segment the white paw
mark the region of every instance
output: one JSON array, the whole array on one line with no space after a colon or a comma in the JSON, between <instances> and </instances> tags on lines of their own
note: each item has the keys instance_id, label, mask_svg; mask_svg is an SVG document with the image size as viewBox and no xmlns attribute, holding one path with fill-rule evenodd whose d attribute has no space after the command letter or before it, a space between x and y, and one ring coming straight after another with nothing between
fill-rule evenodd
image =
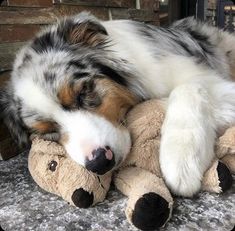
<instances>
[{"instance_id":1,"label":"white paw","mask_svg":"<svg viewBox=\"0 0 235 231\"><path fill-rule=\"evenodd\" d=\"M192 196L200 190L202 177L209 166L214 156L214 146L215 134L213 114L211 110L210 98L207 91L199 84L186 84L178 87L172 92L170 96L166 115L162 129L162 136L160 150L160 164L163 176L171 191L178 195L187 196Z\"/></svg>"},{"instance_id":2,"label":"white paw","mask_svg":"<svg viewBox=\"0 0 235 231\"><path fill-rule=\"evenodd\" d=\"M201 181L204 173L209 166L214 155L213 150L213 138L210 142L209 139L205 139L205 134L201 134L195 129L193 127L189 128L179 129L172 128L165 133L168 135L163 135L161 143L160 154L160 164L163 176L167 185L174 194L182 196L191 197L200 190L201 186Z\"/></svg>"}]
</instances>

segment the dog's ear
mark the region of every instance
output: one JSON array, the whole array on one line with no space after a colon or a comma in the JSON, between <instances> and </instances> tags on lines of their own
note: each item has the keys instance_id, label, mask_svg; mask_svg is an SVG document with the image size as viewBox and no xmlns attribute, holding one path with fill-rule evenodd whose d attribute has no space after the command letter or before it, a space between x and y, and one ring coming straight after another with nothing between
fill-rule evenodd
<instances>
[{"instance_id":1,"label":"dog's ear","mask_svg":"<svg viewBox=\"0 0 235 231\"><path fill-rule=\"evenodd\" d=\"M11 135L14 140L19 146L21 148L28 148L30 143L29 144L29 140L28 131L21 118L20 113L20 102L14 99L14 95L13 95L12 91L9 90L9 88L1 88L0 91L0 119L4 122L8 129Z\"/></svg>"},{"instance_id":2,"label":"dog's ear","mask_svg":"<svg viewBox=\"0 0 235 231\"><path fill-rule=\"evenodd\" d=\"M66 41L70 44L80 44L87 45L91 47L96 47L105 43L107 39L107 32L104 27L100 24L98 20L92 17L88 17L84 19L76 21L69 19L65 20L64 24L61 25L61 29L64 30L65 34L64 33Z\"/></svg>"}]
</instances>

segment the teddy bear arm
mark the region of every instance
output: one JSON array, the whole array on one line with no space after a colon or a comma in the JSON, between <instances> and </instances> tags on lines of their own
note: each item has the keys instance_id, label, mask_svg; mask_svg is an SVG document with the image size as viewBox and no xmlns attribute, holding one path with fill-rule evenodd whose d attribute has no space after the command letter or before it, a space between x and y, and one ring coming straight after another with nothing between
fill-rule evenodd
<instances>
[{"instance_id":1,"label":"teddy bear arm","mask_svg":"<svg viewBox=\"0 0 235 231\"><path fill-rule=\"evenodd\" d=\"M162 179L158 177L150 172L140 168L136 167L125 167L118 172L114 179L114 183L119 190L129 198L128 201L126 211L126 215L129 221L137 227L137 228L146 230L147 229L155 229L164 225L167 221L170 218L173 204L173 200L169 191L165 185Z\"/></svg>"}]
</instances>

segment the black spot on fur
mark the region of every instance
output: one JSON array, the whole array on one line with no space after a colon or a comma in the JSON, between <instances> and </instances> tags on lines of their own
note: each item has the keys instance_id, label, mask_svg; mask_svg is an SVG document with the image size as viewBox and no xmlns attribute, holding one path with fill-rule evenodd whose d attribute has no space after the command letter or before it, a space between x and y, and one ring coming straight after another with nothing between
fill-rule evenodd
<instances>
[{"instance_id":1,"label":"black spot on fur","mask_svg":"<svg viewBox=\"0 0 235 231\"><path fill-rule=\"evenodd\" d=\"M63 110L68 111L72 111L72 110L71 106L66 105L62 104L61 105L63 109Z\"/></svg>"},{"instance_id":2,"label":"black spot on fur","mask_svg":"<svg viewBox=\"0 0 235 231\"><path fill-rule=\"evenodd\" d=\"M220 186L223 192L224 192L232 187L232 180L233 182L232 176L229 170L226 165L221 162L219 162L217 167L218 177L220 182L219 186Z\"/></svg>"},{"instance_id":3,"label":"black spot on fur","mask_svg":"<svg viewBox=\"0 0 235 231\"><path fill-rule=\"evenodd\" d=\"M82 61L77 60L73 60L69 62L67 66L68 66L68 68L71 66L73 66L80 69L85 69L86 67L86 65L82 63L80 62Z\"/></svg>"},{"instance_id":4,"label":"black spot on fur","mask_svg":"<svg viewBox=\"0 0 235 231\"><path fill-rule=\"evenodd\" d=\"M201 42L205 42L208 43L208 36L202 34L194 30L188 30L189 34L196 40Z\"/></svg>"},{"instance_id":5,"label":"black spot on fur","mask_svg":"<svg viewBox=\"0 0 235 231\"><path fill-rule=\"evenodd\" d=\"M86 191L82 188L78 188L80 189L76 189L73 193L71 198L73 202L75 205L76 206L80 208L86 208L90 207L93 203L94 197L93 193L90 193Z\"/></svg>"},{"instance_id":6,"label":"black spot on fur","mask_svg":"<svg viewBox=\"0 0 235 231\"><path fill-rule=\"evenodd\" d=\"M106 76L115 82L124 86L127 86L128 85L126 79L123 77L113 69L103 64L99 63L94 63L93 66L94 67L98 69L99 73L104 75Z\"/></svg>"},{"instance_id":7,"label":"black spot on fur","mask_svg":"<svg viewBox=\"0 0 235 231\"><path fill-rule=\"evenodd\" d=\"M189 33L193 39L197 41L200 46L205 54L213 55L214 51L213 53L212 45L209 40L209 37L208 36L193 30L188 30Z\"/></svg>"},{"instance_id":8,"label":"black spot on fur","mask_svg":"<svg viewBox=\"0 0 235 231\"><path fill-rule=\"evenodd\" d=\"M175 43L179 45L189 56L195 56L195 51L190 48L188 44L183 41L179 39L175 38L176 39L173 39Z\"/></svg>"},{"instance_id":9,"label":"black spot on fur","mask_svg":"<svg viewBox=\"0 0 235 231\"><path fill-rule=\"evenodd\" d=\"M58 36L56 32L46 32L46 33L41 35L41 36L36 38L32 43L31 46L35 51L36 52L40 54L54 49L55 50L68 50L68 47L63 40L63 39Z\"/></svg>"},{"instance_id":10,"label":"black spot on fur","mask_svg":"<svg viewBox=\"0 0 235 231\"><path fill-rule=\"evenodd\" d=\"M76 72L73 74L74 78L75 79L79 79L84 78L89 76L89 73L87 72Z\"/></svg>"},{"instance_id":11,"label":"black spot on fur","mask_svg":"<svg viewBox=\"0 0 235 231\"><path fill-rule=\"evenodd\" d=\"M154 230L164 225L167 220L168 219L170 214L170 210L168 207L168 202L158 194L151 192L150 193L144 194L141 198L137 200L132 216L132 221L134 225L138 228L142 230Z\"/></svg>"},{"instance_id":12,"label":"black spot on fur","mask_svg":"<svg viewBox=\"0 0 235 231\"><path fill-rule=\"evenodd\" d=\"M44 34L34 40L31 46L37 53L41 53L46 52L46 51L54 48L54 43L53 34L52 36L51 32L48 32Z\"/></svg>"},{"instance_id":13,"label":"black spot on fur","mask_svg":"<svg viewBox=\"0 0 235 231\"><path fill-rule=\"evenodd\" d=\"M45 80L48 82L53 83L55 79L55 75L56 77L55 73L45 72L44 75Z\"/></svg>"}]
</instances>

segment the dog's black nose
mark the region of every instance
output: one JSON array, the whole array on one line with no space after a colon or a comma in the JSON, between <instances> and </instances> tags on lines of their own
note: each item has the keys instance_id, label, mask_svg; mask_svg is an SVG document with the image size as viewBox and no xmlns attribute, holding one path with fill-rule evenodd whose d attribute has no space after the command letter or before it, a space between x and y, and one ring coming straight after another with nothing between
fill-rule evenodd
<instances>
[{"instance_id":1,"label":"dog's black nose","mask_svg":"<svg viewBox=\"0 0 235 231\"><path fill-rule=\"evenodd\" d=\"M113 153L107 145L105 148L99 148L93 151L92 154L93 159L92 160L88 160L87 158L85 165L86 169L100 175L106 174L105 173L112 169L115 164L115 158Z\"/></svg>"}]
</instances>

